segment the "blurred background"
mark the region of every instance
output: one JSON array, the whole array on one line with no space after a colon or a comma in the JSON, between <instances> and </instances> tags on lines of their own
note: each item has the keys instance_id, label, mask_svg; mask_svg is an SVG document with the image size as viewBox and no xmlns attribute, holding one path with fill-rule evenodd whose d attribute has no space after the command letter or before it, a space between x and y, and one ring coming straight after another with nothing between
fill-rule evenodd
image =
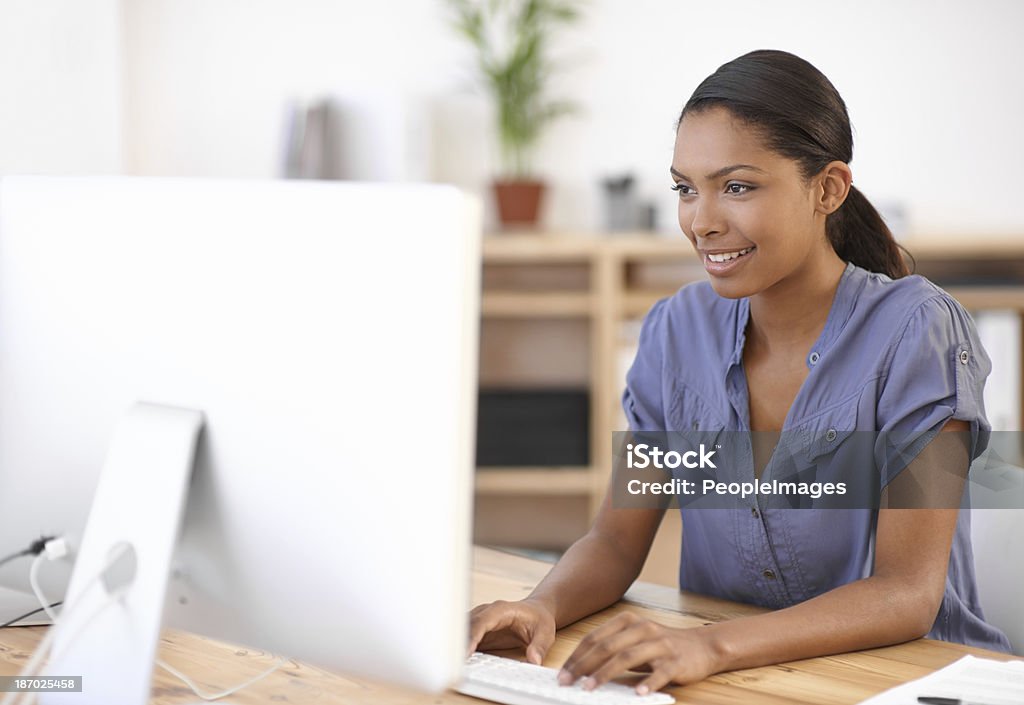
<instances>
[{"instance_id":1,"label":"blurred background","mask_svg":"<svg viewBox=\"0 0 1024 705\"><path fill-rule=\"evenodd\" d=\"M1024 199L1015 189L1024 150L1024 84L1018 73L1024 62L1024 4L1016 0L869 0L853 4L789 0L710 3L596 0L576 4L576 20L551 27L545 95L573 102L573 111L545 125L531 153L531 174L545 184L536 222L501 223L491 183L505 171L494 103L478 71L477 51L455 28L457 3L440 0L394 0L380 4L347 0L0 0L0 174L107 174L231 178L334 178L455 183L482 196L490 236L485 246L477 519L478 541L558 552L584 531L603 493L610 459L610 430L622 428L616 407L642 315L657 298L704 274L679 235L668 172L677 113L696 85L723 62L756 48L778 48L798 54L820 68L844 95L855 131L854 179L918 258L918 269L948 288L975 314L995 363L988 408L995 428L1019 431L1021 405L1021 312L1024 308ZM674 582L674 558L653 558L646 577Z\"/></svg>"},{"instance_id":2,"label":"blurred background","mask_svg":"<svg viewBox=\"0 0 1024 705\"><path fill-rule=\"evenodd\" d=\"M489 102L476 81L472 49L451 28L449 6L442 0L394 0L385 4L345 0L0 0L0 173L81 173L268 178L282 175L289 110L326 99L351 116L380 148L371 165L354 164L355 176L442 180L483 192L497 164ZM1024 84L1017 75L1024 59L1019 33L1024 24L1024 6L1015 0L869 0L849 6L790 0L736 0L725 5L684 2L588 0L578 21L558 31L550 46L560 68L551 78L550 92L576 101L579 112L553 123L539 146L535 168L552 184L543 219L550 229L590 231L603 227L600 179L634 173L638 197L657 203L657 228L675 232L672 194L666 188L675 119L689 92L721 63L755 48L781 48L807 58L833 81L848 104L856 134L854 177L871 199L903 210L909 231L954 238L967 231L1010 235L1024 231L1024 200L1013 193L1018 158L1024 151Z\"/></svg>"}]
</instances>

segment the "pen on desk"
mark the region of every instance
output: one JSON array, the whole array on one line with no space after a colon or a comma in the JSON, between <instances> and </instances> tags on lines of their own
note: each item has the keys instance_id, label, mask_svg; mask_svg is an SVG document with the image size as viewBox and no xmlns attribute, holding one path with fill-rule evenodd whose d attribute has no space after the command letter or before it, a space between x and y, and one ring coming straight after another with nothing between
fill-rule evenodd
<instances>
[{"instance_id":1,"label":"pen on desk","mask_svg":"<svg viewBox=\"0 0 1024 705\"><path fill-rule=\"evenodd\" d=\"M987 705L978 701L973 701L963 700L956 698L943 697L925 696L919 696L916 701L922 705Z\"/></svg>"}]
</instances>

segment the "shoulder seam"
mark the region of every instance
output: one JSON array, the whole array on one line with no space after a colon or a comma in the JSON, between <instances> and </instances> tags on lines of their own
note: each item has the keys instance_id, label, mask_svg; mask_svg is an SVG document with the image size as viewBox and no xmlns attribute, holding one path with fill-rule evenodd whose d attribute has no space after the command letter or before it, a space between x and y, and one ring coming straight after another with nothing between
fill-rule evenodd
<instances>
[{"instance_id":1,"label":"shoulder seam","mask_svg":"<svg viewBox=\"0 0 1024 705\"><path fill-rule=\"evenodd\" d=\"M915 315L928 303L937 299L944 300L951 297L945 292L931 282L925 279L932 288L934 292L925 298L914 307L908 311L900 321L898 328L900 332L888 350L883 366L883 370L879 376L883 381L887 380L896 351L901 344L908 330L908 324L911 318Z\"/></svg>"}]
</instances>

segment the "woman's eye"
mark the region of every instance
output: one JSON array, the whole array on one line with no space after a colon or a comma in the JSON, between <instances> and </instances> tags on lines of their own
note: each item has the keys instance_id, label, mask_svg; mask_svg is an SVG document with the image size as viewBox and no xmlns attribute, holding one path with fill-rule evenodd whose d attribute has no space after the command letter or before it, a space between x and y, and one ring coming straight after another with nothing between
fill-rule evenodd
<instances>
[{"instance_id":1,"label":"woman's eye","mask_svg":"<svg viewBox=\"0 0 1024 705\"><path fill-rule=\"evenodd\" d=\"M740 195L751 191L754 187L748 185L737 183L731 183L726 185L726 192L735 195Z\"/></svg>"},{"instance_id":2,"label":"woman's eye","mask_svg":"<svg viewBox=\"0 0 1024 705\"><path fill-rule=\"evenodd\" d=\"M691 195L696 192L692 188L687 185L683 183L676 183L669 188L674 191L678 192L680 196L687 195Z\"/></svg>"}]
</instances>

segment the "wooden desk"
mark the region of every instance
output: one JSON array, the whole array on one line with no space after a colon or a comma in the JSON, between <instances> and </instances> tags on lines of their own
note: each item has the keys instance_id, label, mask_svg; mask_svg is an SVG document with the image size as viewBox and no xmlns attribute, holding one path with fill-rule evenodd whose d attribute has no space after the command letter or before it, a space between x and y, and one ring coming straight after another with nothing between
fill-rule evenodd
<instances>
[{"instance_id":1,"label":"wooden desk","mask_svg":"<svg viewBox=\"0 0 1024 705\"><path fill-rule=\"evenodd\" d=\"M924 639L897 646L716 675L698 684L672 689L678 703L716 705L727 703L833 705L854 703L902 682L923 676L967 654L1003 659L1013 658L979 649ZM330 705L369 702L397 705L413 703L460 703L467 705L481 701L451 692L435 697L337 675L292 661L266 679L225 700L230 703L258 704L272 702ZM637 583L620 604L562 630L544 665L559 666L587 632L621 611L634 611L672 626L690 627L761 612L759 608L678 592L671 588ZM265 670L274 660L266 653L238 648L185 633L167 631L161 642L159 657L187 673L209 690L227 688ZM474 550L473 603L524 597L549 568L547 564L478 547ZM16 675L40 637L42 628L9 628L0 631L0 675ZM171 705L196 702L197 698L180 682L158 669L155 673L152 704Z\"/></svg>"}]
</instances>

